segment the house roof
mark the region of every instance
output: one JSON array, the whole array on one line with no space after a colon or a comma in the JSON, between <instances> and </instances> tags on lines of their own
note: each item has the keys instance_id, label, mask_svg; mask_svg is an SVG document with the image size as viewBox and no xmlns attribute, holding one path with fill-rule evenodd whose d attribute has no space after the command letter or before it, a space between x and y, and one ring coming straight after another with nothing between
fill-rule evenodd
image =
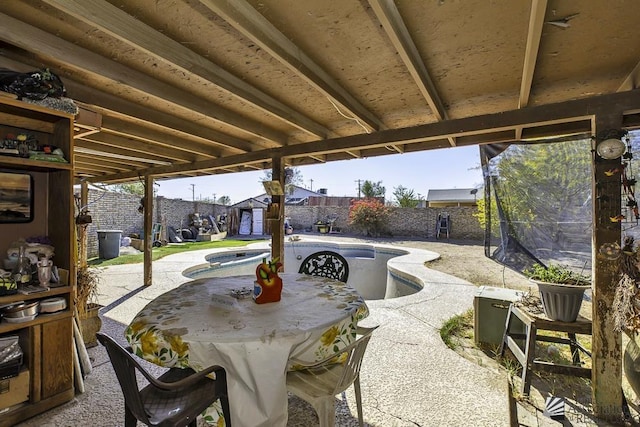
<instances>
[{"instance_id":1,"label":"house roof","mask_svg":"<svg viewBox=\"0 0 640 427\"><path fill-rule=\"evenodd\" d=\"M426 201L431 202L474 202L483 195L478 196L478 189L472 188L462 188L460 189L432 189L428 190Z\"/></svg>"},{"instance_id":2,"label":"house roof","mask_svg":"<svg viewBox=\"0 0 640 427\"><path fill-rule=\"evenodd\" d=\"M640 19L639 3L604 0L521 1L501 0L432 1L200 0L177 2L150 0L31 0L3 2L0 14L0 66L23 72L48 67L62 78L69 96L80 108L75 131L76 152L72 163L77 177L92 182L125 182L150 174L159 179L272 168L272 160L280 157L285 165L296 166L457 146L595 134L593 115L613 111L624 117L621 126L631 128L640 126L640 97L635 89L640 79L640 31L633 31Z\"/></svg>"}]
</instances>

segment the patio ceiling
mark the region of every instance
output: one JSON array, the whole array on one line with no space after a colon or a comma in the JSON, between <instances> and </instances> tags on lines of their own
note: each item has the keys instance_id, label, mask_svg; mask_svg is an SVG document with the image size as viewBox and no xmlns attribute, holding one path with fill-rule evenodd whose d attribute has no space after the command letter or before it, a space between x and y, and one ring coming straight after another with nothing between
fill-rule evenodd
<instances>
[{"instance_id":1,"label":"patio ceiling","mask_svg":"<svg viewBox=\"0 0 640 427\"><path fill-rule=\"evenodd\" d=\"M76 133L75 171L78 178L109 183L135 180L146 174L161 178L237 172L270 168L273 157L283 157L286 165L296 166L449 147L593 133L593 114L614 104L625 113L625 127L639 126L640 97L636 90L640 72L640 6L634 1L589 0L536 0L516 2L509 0L234 0L24 0L3 2L0 8L0 66L24 72L47 66L62 78L69 96L81 107Z\"/></svg>"}]
</instances>

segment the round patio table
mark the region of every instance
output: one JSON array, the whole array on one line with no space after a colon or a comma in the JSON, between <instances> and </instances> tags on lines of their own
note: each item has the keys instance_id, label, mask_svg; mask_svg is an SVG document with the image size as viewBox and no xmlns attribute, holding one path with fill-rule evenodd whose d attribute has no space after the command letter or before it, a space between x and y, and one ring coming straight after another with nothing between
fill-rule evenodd
<instances>
[{"instance_id":1,"label":"round patio table","mask_svg":"<svg viewBox=\"0 0 640 427\"><path fill-rule=\"evenodd\" d=\"M167 367L190 367L197 371L215 363L226 369L232 422L234 426L269 427L287 425L286 370L296 368L288 365L291 356L308 361L320 360L353 342L358 321L369 314L364 300L350 285L331 279L294 273L282 273L283 285L282 300L276 303L256 304L248 291L253 288L254 276L237 276L201 279L188 282L156 298L137 314L124 333L136 354L151 362ZM219 402L206 412L205 419L210 423L217 423L221 413Z\"/></svg>"}]
</instances>

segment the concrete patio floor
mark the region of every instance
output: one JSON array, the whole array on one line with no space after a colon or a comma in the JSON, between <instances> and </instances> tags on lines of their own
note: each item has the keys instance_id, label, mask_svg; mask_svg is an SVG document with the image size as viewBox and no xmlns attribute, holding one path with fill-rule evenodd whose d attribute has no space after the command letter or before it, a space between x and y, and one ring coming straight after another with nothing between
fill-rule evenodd
<instances>
[{"instance_id":1,"label":"concrete patio floor","mask_svg":"<svg viewBox=\"0 0 640 427\"><path fill-rule=\"evenodd\" d=\"M422 292L398 299L367 301L371 315L361 323L365 326L380 325L370 342L363 363L361 377L365 425L382 427L427 426L493 426L510 425L507 401L507 377L504 371L484 367L465 359L445 346L437 332L443 321L472 307L477 288L467 281L430 269L429 280ZM115 266L103 268L99 300L102 305L103 331L124 342L123 330L136 313L154 298L188 280L180 274L187 267L204 262L204 256L213 250L207 250L181 253L153 262L153 286L142 287L142 264ZM89 348L94 370L85 379L85 393L79 394L69 403L18 425L22 427L49 426L118 426L123 422L123 397L103 347ZM290 395L288 426L309 427L319 424L314 410L302 400ZM344 396L337 396L336 426L358 426L353 391L351 387ZM147 364L151 369L161 373L161 368Z\"/></svg>"}]
</instances>

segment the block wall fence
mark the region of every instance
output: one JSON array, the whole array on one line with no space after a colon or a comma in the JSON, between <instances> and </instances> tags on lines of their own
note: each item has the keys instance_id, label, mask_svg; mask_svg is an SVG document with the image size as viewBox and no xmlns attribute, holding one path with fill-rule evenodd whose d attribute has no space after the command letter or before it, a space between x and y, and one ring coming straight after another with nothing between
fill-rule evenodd
<instances>
[{"instance_id":1,"label":"block wall fence","mask_svg":"<svg viewBox=\"0 0 640 427\"><path fill-rule=\"evenodd\" d=\"M401 208L391 207L390 235L396 237L410 237L420 239L436 239L436 222L439 213L447 212L451 219L450 239L482 241L483 231L473 214L477 211L475 207L423 208ZM121 230L124 237L134 233L143 235L143 214L139 213L140 197L135 195L89 189L89 204L88 208L93 221L87 228L89 258L98 256L98 230ZM188 226L190 222L189 215L197 211L203 217L209 215L215 216L227 213L228 207L204 202L172 199L159 196L154 199L154 221L177 229ZM311 232L315 233L314 223L319 220L323 221L330 217L337 217L333 225L345 234L357 234L348 224L349 207L335 206L287 206L285 208L285 216L289 217L295 233Z\"/></svg>"}]
</instances>

